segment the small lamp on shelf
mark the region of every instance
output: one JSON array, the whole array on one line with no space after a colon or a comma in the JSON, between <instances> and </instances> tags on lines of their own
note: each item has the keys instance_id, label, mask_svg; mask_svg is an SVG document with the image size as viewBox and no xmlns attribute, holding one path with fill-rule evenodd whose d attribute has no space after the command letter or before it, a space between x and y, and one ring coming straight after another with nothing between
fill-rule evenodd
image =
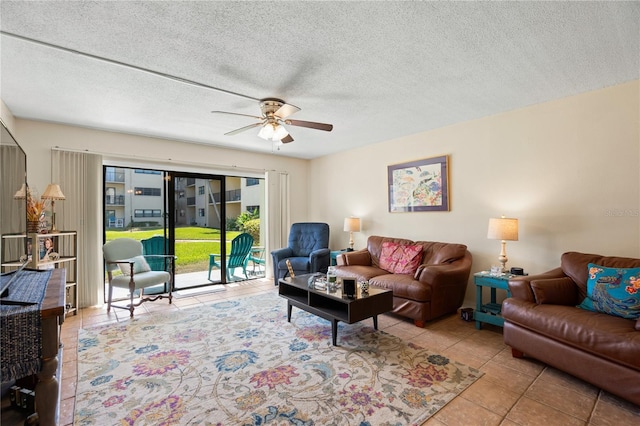
<instances>
[{"instance_id":1,"label":"small lamp on shelf","mask_svg":"<svg viewBox=\"0 0 640 426\"><path fill-rule=\"evenodd\" d=\"M26 198L27 188L26 190L26 185L27 184L23 183L20 189L16 191L16 192L13 197L14 199L19 200L23 200Z\"/></svg>"},{"instance_id":2,"label":"small lamp on shelf","mask_svg":"<svg viewBox=\"0 0 640 426\"><path fill-rule=\"evenodd\" d=\"M53 232L57 231L55 223L55 212L54 208L55 204L55 200L65 200L65 197L61 190L60 186L57 184L49 184L40 199L47 199L51 200L52 222L50 231Z\"/></svg>"},{"instance_id":3,"label":"small lamp on shelf","mask_svg":"<svg viewBox=\"0 0 640 426\"><path fill-rule=\"evenodd\" d=\"M506 218L504 215L499 218L490 218L487 236L488 239L494 239L501 240L501 252L498 259L502 267L502 273L507 272L506 265L508 259L506 253L506 241L518 241L518 219L514 218Z\"/></svg>"},{"instance_id":4,"label":"small lamp on shelf","mask_svg":"<svg viewBox=\"0 0 640 426\"><path fill-rule=\"evenodd\" d=\"M353 251L354 245L353 232L360 232L361 228L360 218L354 217L349 217L344 219L344 231L350 233L349 251Z\"/></svg>"}]
</instances>

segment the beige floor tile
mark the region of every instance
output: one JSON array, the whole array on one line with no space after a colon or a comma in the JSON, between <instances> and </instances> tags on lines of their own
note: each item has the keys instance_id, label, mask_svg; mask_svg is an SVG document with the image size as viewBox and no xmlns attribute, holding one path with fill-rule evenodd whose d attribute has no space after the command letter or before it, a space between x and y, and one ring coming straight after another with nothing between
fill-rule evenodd
<instances>
[{"instance_id":1,"label":"beige floor tile","mask_svg":"<svg viewBox=\"0 0 640 426\"><path fill-rule=\"evenodd\" d=\"M475 357L487 361L492 358L499 353L500 353L502 348L497 348L494 346L488 345L484 345L480 342L468 339L465 339L448 348L449 351L454 351L465 352L471 354Z\"/></svg>"},{"instance_id":2,"label":"beige floor tile","mask_svg":"<svg viewBox=\"0 0 640 426\"><path fill-rule=\"evenodd\" d=\"M503 419L503 420L500 424L500 426L523 426L518 423L516 423L508 419Z\"/></svg>"},{"instance_id":3,"label":"beige floor tile","mask_svg":"<svg viewBox=\"0 0 640 426\"><path fill-rule=\"evenodd\" d=\"M430 343L427 347L447 348L452 346L459 342L462 339L458 336L454 336L444 331L427 329L423 334L416 336L415 340L425 341Z\"/></svg>"},{"instance_id":4,"label":"beige floor tile","mask_svg":"<svg viewBox=\"0 0 640 426\"><path fill-rule=\"evenodd\" d=\"M520 397L520 394L511 391L506 388L488 380L481 378L463 392L460 396L493 412L501 416L505 416L514 405Z\"/></svg>"},{"instance_id":5,"label":"beige floor tile","mask_svg":"<svg viewBox=\"0 0 640 426\"><path fill-rule=\"evenodd\" d=\"M640 417L640 406L632 403L621 398L621 397L617 396L605 391L600 391L600 401L611 404L631 412Z\"/></svg>"},{"instance_id":6,"label":"beige floor tile","mask_svg":"<svg viewBox=\"0 0 640 426\"><path fill-rule=\"evenodd\" d=\"M521 394L536 380L536 377L521 372L512 368L506 366L492 359L481 367L480 370L486 374L482 378L490 381L504 387L513 392Z\"/></svg>"},{"instance_id":7,"label":"beige floor tile","mask_svg":"<svg viewBox=\"0 0 640 426\"><path fill-rule=\"evenodd\" d=\"M590 396L594 398L598 396L600 389L580 379L563 372L552 367L548 367L543 370L538 380L547 383L566 387L584 395Z\"/></svg>"},{"instance_id":8,"label":"beige floor tile","mask_svg":"<svg viewBox=\"0 0 640 426\"><path fill-rule=\"evenodd\" d=\"M76 393L77 381L77 376L72 376L74 377L63 378L60 387L60 398L61 400L75 397Z\"/></svg>"},{"instance_id":9,"label":"beige floor tile","mask_svg":"<svg viewBox=\"0 0 640 426\"><path fill-rule=\"evenodd\" d=\"M385 328L384 331L388 333L403 339L404 340L409 340L419 335L424 334L424 330L413 325L408 326L401 323L399 323L392 326Z\"/></svg>"},{"instance_id":10,"label":"beige floor tile","mask_svg":"<svg viewBox=\"0 0 640 426\"><path fill-rule=\"evenodd\" d=\"M554 408L560 411L582 420L587 421L595 404L597 396L595 395L588 396L575 391L576 386L567 387L543 380L541 375L531 386L525 393L526 397Z\"/></svg>"},{"instance_id":11,"label":"beige floor tile","mask_svg":"<svg viewBox=\"0 0 640 426\"><path fill-rule=\"evenodd\" d=\"M77 362L68 362L63 364L61 374L63 378L69 378L76 377L77 375Z\"/></svg>"},{"instance_id":12,"label":"beige floor tile","mask_svg":"<svg viewBox=\"0 0 640 426\"><path fill-rule=\"evenodd\" d=\"M492 412L481 406L463 398L455 398L433 416L434 418L443 423L450 426L459 425L490 426L501 424L502 416Z\"/></svg>"},{"instance_id":13,"label":"beige floor tile","mask_svg":"<svg viewBox=\"0 0 640 426\"><path fill-rule=\"evenodd\" d=\"M464 351L456 349L456 345L448 348L440 351L440 354L458 362L462 363L474 368L479 369L488 361L489 357L481 357L477 356L473 353L468 351Z\"/></svg>"},{"instance_id":14,"label":"beige floor tile","mask_svg":"<svg viewBox=\"0 0 640 426\"><path fill-rule=\"evenodd\" d=\"M75 397L64 399L60 401L59 414L59 424L63 425L72 424L74 419L75 401Z\"/></svg>"},{"instance_id":15,"label":"beige floor tile","mask_svg":"<svg viewBox=\"0 0 640 426\"><path fill-rule=\"evenodd\" d=\"M510 420L521 425L560 426L574 426L585 425L586 422L571 416L554 408L529 398L522 397L515 405L506 417Z\"/></svg>"},{"instance_id":16,"label":"beige floor tile","mask_svg":"<svg viewBox=\"0 0 640 426\"><path fill-rule=\"evenodd\" d=\"M444 423L443 423L437 419L432 416L432 417L423 423L422 422L422 426L448 426Z\"/></svg>"},{"instance_id":17,"label":"beige floor tile","mask_svg":"<svg viewBox=\"0 0 640 426\"><path fill-rule=\"evenodd\" d=\"M438 335L426 330L425 332L407 340L414 344L428 349L432 351L443 351L447 348L458 342L458 338L448 338L444 335L442 338L438 338Z\"/></svg>"},{"instance_id":18,"label":"beige floor tile","mask_svg":"<svg viewBox=\"0 0 640 426\"><path fill-rule=\"evenodd\" d=\"M632 404L604 392L597 401L591 419L590 425L599 426L609 426L632 425L640 424L640 406Z\"/></svg>"},{"instance_id":19,"label":"beige floor tile","mask_svg":"<svg viewBox=\"0 0 640 426\"><path fill-rule=\"evenodd\" d=\"M545 364L531 358L517 358L513 357L510 348L506 348L496 355L493 360L520 372L534 377L539 375L545 367Z\"/></svg>"}]
</instances>

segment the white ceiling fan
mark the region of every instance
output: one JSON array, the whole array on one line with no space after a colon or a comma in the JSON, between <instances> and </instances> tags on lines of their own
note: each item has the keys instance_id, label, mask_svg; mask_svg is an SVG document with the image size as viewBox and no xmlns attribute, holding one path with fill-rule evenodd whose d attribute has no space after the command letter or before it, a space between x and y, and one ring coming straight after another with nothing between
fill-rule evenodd
<instances>
[{"instance_id":1,"label":"white ceiling fan","mask_svg":"<svg viewBox=\"0 0 640 426\"><path fill-rule=\"evenodd\" d=\"M283 143L289 143L294 140L284 125L304 127L326 131L332 131L333 125L323 123L289 119L289 117L301 109L280 99L274 98L266 98L259 101L262 116L256 116L244 114L222 111L210 111L213 113L235 115L254 118L259 121L257 122L231 131L224 134L231 136L262 125L262 127L257 136L267 140L280 141Z\"/></svg>"}]
</instances>

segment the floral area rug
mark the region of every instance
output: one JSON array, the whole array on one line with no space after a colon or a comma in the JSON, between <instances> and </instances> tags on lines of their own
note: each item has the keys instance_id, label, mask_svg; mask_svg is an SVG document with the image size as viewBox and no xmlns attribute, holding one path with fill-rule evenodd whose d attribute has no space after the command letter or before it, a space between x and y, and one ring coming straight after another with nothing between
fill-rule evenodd
<instances>
[{"instance_id":1,"label":"floral area rug","mask_svg":"<svg viewBox=\"0 0 640 426\"><path fill-rule=\"evenodd\" d=\"M373 329L371 320L349 325L339 323L337 347L331 346L331 325L327 321L293 307L291 324L286 319L286 301L273 293L214 304L173 313L148 316L122 324L79 330L75 425L406 425L421 424L482 375L479 371L404 341L387 333Z\"/></svg>"}]
</instances>

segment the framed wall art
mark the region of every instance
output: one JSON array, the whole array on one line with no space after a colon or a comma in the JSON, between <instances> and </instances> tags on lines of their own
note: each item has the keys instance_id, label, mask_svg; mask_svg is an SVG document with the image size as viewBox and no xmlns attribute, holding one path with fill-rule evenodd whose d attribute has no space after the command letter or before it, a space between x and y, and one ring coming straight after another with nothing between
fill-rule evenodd
<instances>
[{"instance_id":1,"label":"framed wall art","mask_svg":"<svg viewBox=\"0 0 640 426\"><path fill-rule=\"evenodd\" d=\"M449 172L448 156L441 156L388 166L389 212L449 211Z\"/></svg>"}]
</instances>

